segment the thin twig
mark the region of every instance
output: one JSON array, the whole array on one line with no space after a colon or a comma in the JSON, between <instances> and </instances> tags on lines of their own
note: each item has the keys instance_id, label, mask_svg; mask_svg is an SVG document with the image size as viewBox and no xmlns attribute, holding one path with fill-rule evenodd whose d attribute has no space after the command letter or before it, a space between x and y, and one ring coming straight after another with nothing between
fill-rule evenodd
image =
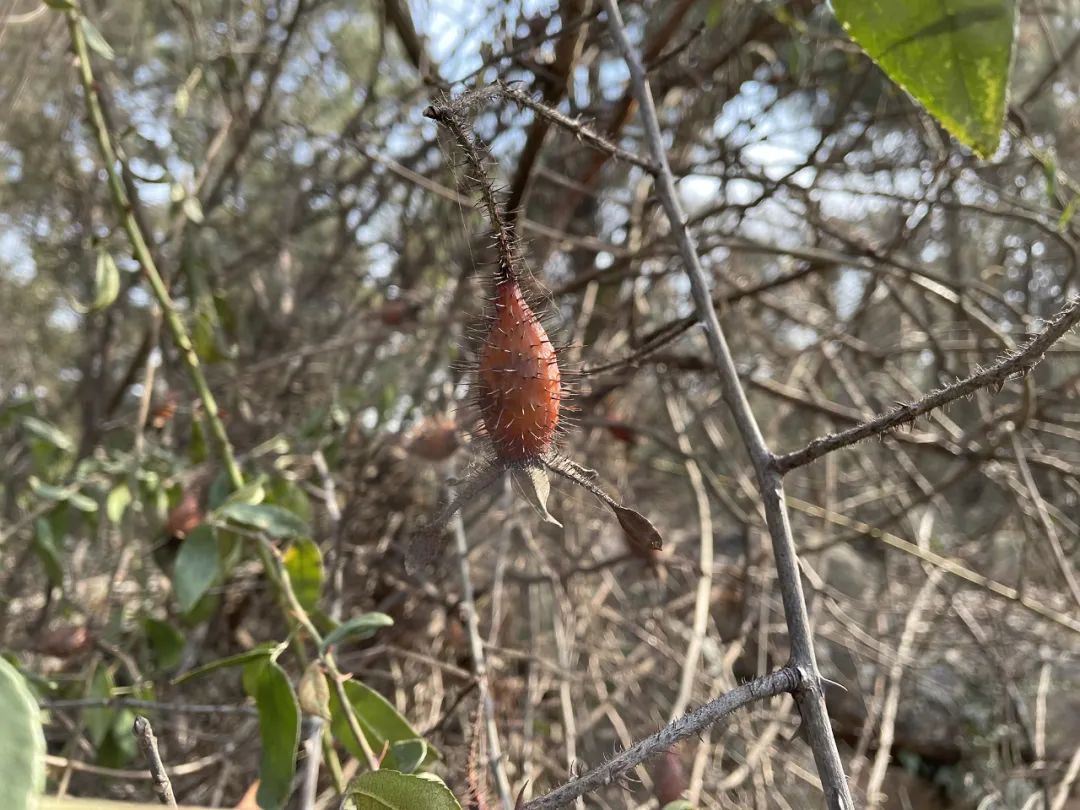
<instances>
[{"instance_id":1,"label":"thin twig","mask_svg":"<svg viewBox=\"0 0 1080 810\"><path fill-rule=\"evenodd\" d=\"M852 810L853 804L826 708L786 505L781 475L752 412L716 312L694 239L686 227L687 219L677 195L650 86L641 60L628 38L616 0L605 0L609 27L628 68L652 158L659 168L655 175L657 193L664 208L688 278L698 315L705 329L712 360L716 366L722 393L753 464L772 542L778 579L789 633L792 663L807 674L796 696L828 806L842 810Z\"/></svg>"},{"instance_id":2,"label":"thin twig","mask_svg":"<svg viewBox=\"0 0 1080 810\"><path fill-rule=\"evenodd\" d=\"M646 158L641 157L622 148L603 137L586 125L561 113L557 110L535 99L527 93L500 81L490 89L555 124L594 148L615 158L639 167L654 175L658 170L658 165Z\"/></svg>"},{"instance_id":3,"label":"thin twig","mask_svg":"<svg viewBox=\"0 0 1080 810\"><path fill-rule=\"evenodd\" d=\"M787 692L797 692L802 686L807 674L793 667L786 667L739 686L710 702L690 712L580 777L525 805L523 810L552 810L566 806L579 797L615 782L638 765L664 753L680 742L694 736L748 704Z\"/></svg>"},{"instance_id":4,"label":"thin twig","mask_svg":"<svg viewBox=\"0 0 1080 810\"><path fill-rule=\"evenodd\" d=\"M158 745L149 720L140 714L135 717L132 731L146 760L155 788L161 803L173 808L177 806L172 786L159 752Z\"/></svg>"},{"instance_id":5,"label":"thin twig","mask_svg":"<svg viewBox=\"0 0 1080 810\"><path fill-rule=\"evenodd\" d=\"M686 421L680 404L670 392L664 399L673 428L676 433L679 449L684 453L684 464L698 510L699 537L699 564L692 631L683 663L679 689L670 714L672 720L685 712L693 693L693 687L709 621L713 576L713 525L709 499L701 471L693 455L693 447L686 431Z\"/></svg>"},{"instance_id":6,"label":"thin twig","mask_svg":"<svg viewBox=\"0 0 1080 810\"><path fill-rule=\"evenodd\" d=\"M462 606L466 615L466 624L474 673L477 679L487 744L486 749L489 767L504 810L508 810L513 806L509 782L502 763L502 753L494 713L494 703L490 694L483 640L480 634L478 617L468 558L468 545L462 518L459 511L454 516L451 522L459 563L459 568L462 584Z\"/></svg>"},{"instance_id":7,"label":"thin twig","mask_svg":"<svg viewBox=\"0 0 1080 810\"><path fill-rule=\"evenodd\" d=\"M880 805L885 798L881 791L886 775L887 769L891 762L897 715L900 703L902 683L905 669L911 662L911 654L917 639L922 621L922 613L931 601L943 574L938 570L933 570L928 576L918 593L906 618L897 651L889 673L889 683L881 715L878 746L866 789L866 808L874 808Z\"/></svg>"},{"instance_id":8,"label":"thin twig","mask_svg":"<svg viewBox=\"0 0 1080 810\"><path fill-rule=\"evenodd\" d=\"M1054 523L1049 513L1046 502L1039 490L1026 459L1026 453L1015 429L1010 434L1018 469L1024 484L1032 500L1057 564L1072 596L1077 605L1080 606L1080 583L1069 559L1063 547Z\"/></svg>"}]
</instances>

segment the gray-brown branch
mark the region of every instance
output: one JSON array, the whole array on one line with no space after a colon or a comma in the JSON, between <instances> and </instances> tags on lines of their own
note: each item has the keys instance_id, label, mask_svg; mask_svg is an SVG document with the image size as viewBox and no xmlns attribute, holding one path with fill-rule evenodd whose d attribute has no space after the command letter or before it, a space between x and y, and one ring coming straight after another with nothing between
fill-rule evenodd
<instances>
[{"instance_id":1,"label":"gray-brown branch","mask_svg":"<svg viewBox=\"0 0 1080 810\"><path fill-rule=\"evenodd\" d=\"M137 715L134 721L132 732L136 739L146 761L153 780L154 787L161 803L173 808L177 806L172 786L159 752L157 741L149 721L145 716Z\"/></svg>"}]
</instances>

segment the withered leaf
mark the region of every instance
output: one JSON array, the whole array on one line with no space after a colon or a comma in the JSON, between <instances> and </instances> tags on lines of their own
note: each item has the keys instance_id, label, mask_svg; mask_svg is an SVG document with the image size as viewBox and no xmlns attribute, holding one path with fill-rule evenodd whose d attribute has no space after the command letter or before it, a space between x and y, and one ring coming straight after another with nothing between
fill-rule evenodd
<instances>
[{"instance_id":1,"label":"withered leaf","mask_svg":"<svg viewBox=\"0 0 1080 810\"><path fill-rule=\"evenodd\" d=\"M309 715L321 717L329 723L331 719L329 701L330 694L327 678L318 661L312 661L304 672L299 683L297 693L298 701L302 711Z\"/></svg>"},{"instance_id":2,"label":"withered leaf","mask_svg":"<svg viewBox=\"0 0 1080 810\"><path fill-rule=\"evenodd\" d=\"M643 549L661 550L662 546L662 537L654 525L644 516L638 512L622 505L612 504L611 507L631 543Z\"/></svg>"},{"instance_id":3,"label":"withered leaf","mask_svg":"<svg viewBox=\"0 0 1080 810\"><path fill-rule=\"evenodd\" d=\"M536 509L546 523L562 528L562 524L548 512L547 503L550 493L550 481L545 468L531 466L523 468L513 468L512 474L515 481L521 489L529 503Z\"/></svg>"}]
</instances>

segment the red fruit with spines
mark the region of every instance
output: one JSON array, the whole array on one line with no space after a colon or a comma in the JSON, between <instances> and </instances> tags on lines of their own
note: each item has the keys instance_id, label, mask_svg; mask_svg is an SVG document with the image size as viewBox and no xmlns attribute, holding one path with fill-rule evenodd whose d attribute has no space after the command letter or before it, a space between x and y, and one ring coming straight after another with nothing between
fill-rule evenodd
<instances>
[{"instance_id":1,"label":"red fruit with spines","mask_svg":"<svg viewBox=\"0 0 1080 810\"><path fill-rule=\"evenodd\" d=\"M497 457L506 462L534 461L544 458L552 448L558 427L562 394L562 381L556 352L543 326L529 305L516 278L504 277L496 282L494 308L490 329L482 347L478 370L479 389L477 398L486 433Z\"/></svg>"}]
</instances>

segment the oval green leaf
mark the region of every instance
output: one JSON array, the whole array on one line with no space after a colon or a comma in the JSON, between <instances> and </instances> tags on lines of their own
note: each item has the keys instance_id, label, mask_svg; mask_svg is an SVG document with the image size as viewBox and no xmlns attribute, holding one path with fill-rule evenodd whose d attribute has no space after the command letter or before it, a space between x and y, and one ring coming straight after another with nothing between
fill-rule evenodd
<instances>
[{"instance_id":1,"label":"oval green leaf","mask_svg":"<svg viewBox=\"0 0 1080 810\"><path fill-rule=\"evenodd\" d=\"M419 810L461 810L461 805L442 780L431 774L412 775L386 769L366 773L357 778L347 789L343 810Z\"/></svg>"},{"instance_id":2,"label":"oval green leaf","mask_svg":"<svg viewBox=\"0 0 1080 810\"><path fill-rule=\"evenodd\" d=\"M261 746L259 776L260 782L256 797L257 805L264 810L277 810L285 806L290 794L295 771L300 728L300 710L297 698L286 674L274 661L268 661L257 665L259 669L253 680L253 693L258 711Z\"/></svg>"},{"instance_id":3,"label":"oval green leaf","mask_svg":"<svg viewBox=\"0 0 1080 810\"><path fill-rule=\"evenodd\" d=\"M390 746L383 763L389 769L402 770L393 745L398 742L423 739L409 723L382 695L357 681L347 681L344 685L345 692L371 749L379 753L388 742ZM331 729L335 739L339 740L352 755L363 761L363 750L352 733L335 690L331 690L330 705L332 720ZM440 754L429 744L425 756L418 767L423 767L435 761Z\"/></svg>"},{"instance_id":4,"label":"oval green leaf","mask_svg":"<svg viewBox=\"0 0 1080 810\"><path fill-rule=\"evenodd\" d=\"M115 302L120 290L120 277L119 270L111 254L105 250L99 250L97 257L95 271L95 296L87 311L92 312L106 308Z\"/></svg>"},{"instance_id":5,"label":"oval green leaf","mask_svg":"<svg viewBox=\"0 0 1080 810\"><path fill-rule=\"evenodd\" d=\"M337 627L325 636L322 645L322 650L339 645L346 641L362 640L372 637L378 629L394 625L393 619L384 613L376 612L369 612L353 618Z\"/></svg>"},{"instance_id":6,"label":"oval green leaf","mask_svg":"<svg viewBox=\"0 0 1080 810\"><path fill-rule=\"evenodd\" d=\"M217 537L212 527L204 524L195 529L183 540L176 560L173 578L173 588L181 611L186 613L192 609L218 576L219 570L219 558Z\"/></svg>"},{"instance_id":7,"label":"oval green leaf","mask_svg":"<svg viewBox=\"0 0 1080 810\"><path fill-rule=\"evenodd\" d=\"M985 159L996 151L1003 122L1015 34L1016 0L832 0L834 12L846 32L884 71L888 77L922 104L950 133Z\"/></svg>"},{"instance_id":8,"label":"oval green leaf","mask_svg":"<svg viewBox=\"0 0 1080 810\"><path fill-rule=\"evenodd\" d=\"M255 504L231 502L223 505L218 512L220 516L235 523L256 529L276 538L286 538L308 535L308 527L305 521L286 509L268 504Z\"/></svg>"},{"instance_id":9,"label":"oval green leaf","mask_svg":"<svg viewBox=\"0 0 1080 810\"><path fill-rule=\"evenodd\" d=\"M173 685L179 685L187 681L216 670L250 663L260 659L268 659L283 650L285 645L266 642L241 653L216 660L192 669L178 676L172 681Z\"/></svg>"},{"instance_id":10,"label":"oval green leaf","mask_svg":"<svg viewBox=\"0 0 1080 810\"><path fill-rule=\"evenodd\" d=\"M45 773L45 743L38 705L23 677L12 664L0 656L0 715L3 719L4 731L0 736L0 806L8 810L32 810L37 807L37 796L44 789Z\"/></svg>"},{"instance_id":11,"label":"oval green leaf","mask_svg":"<svg viewBox=\"0 0 1080 810\"><path fill-rule=\"evenodd\" d=\"M299 538L284 552L283 561L296 597L305 610L311 610L316 606L320 598L324 575L322 556L318 545L309 538Z\"/></svg>"}]
</instances>

